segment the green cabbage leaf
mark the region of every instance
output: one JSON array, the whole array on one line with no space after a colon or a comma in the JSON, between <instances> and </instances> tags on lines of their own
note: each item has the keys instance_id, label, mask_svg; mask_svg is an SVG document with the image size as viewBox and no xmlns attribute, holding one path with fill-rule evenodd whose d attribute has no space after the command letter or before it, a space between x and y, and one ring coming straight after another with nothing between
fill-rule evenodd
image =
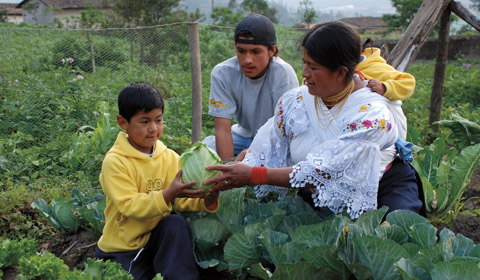
<instances>
[{"instance_id":1,"label":"green cabbage leaf","mask_svg":"<svg viewBox=\"0 0 480 280\"><path fill-rule=\"evenodd\" d=\"M211 170L205 170L205 167L209 165L215 165L222 164L222 161L216 152L212 149L208 148L205 144L200 142L196 142L191 148L183 153L180 158L180 167L182 170L182 181L186 183L194 181L197 183L191 187L194 189L202 189L206 192L213 185L203 185L204 181L221 175L221 171Z\"/></svg>"}]
</instances>

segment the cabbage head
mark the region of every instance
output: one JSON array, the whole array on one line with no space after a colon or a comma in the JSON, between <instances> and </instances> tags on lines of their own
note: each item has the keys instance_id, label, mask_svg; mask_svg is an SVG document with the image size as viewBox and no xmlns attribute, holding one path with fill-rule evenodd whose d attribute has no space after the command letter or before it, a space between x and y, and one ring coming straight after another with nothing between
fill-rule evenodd
<instances>
[{"instance_id":1,"label":"cabbage head","mask_svg":"<svg viewBox=\"0 0 480 280\"><path fill-rule=\"evenodd\" d=\"M215 165L222 164L222 160L214 150L207 147L204 143L196 142L191 148L183 153L180 158L180 167L182 170L182 181L186 183L194 181L197 183L191 187L194 189L202 189L207 192L212 185L203 185L204 181L221 175L221 171L211 170L205 170L205 167L209 165Z\"/></svg>"}]
</instances>

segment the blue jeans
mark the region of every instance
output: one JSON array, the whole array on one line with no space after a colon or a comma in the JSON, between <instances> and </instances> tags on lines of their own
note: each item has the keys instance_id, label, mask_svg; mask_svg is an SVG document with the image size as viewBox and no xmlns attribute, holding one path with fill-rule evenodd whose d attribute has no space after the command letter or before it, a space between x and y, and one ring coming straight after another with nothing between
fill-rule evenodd
<instances>
[{"instance_id":1,"label":"blue jeans","mask_svg":"<svg viewBox=\"0 0 480 280\"><path fill-rule=\"evenodd\" d=\"M249 148L249 147L253 140L253 138L250 138L244 137L232 132L232 136L234 149L234 154L235 156L245 149ZM215 137L214 135L210 135L205 138L202 142L208 146L210 148L216 151L216 146Z\"/></svg>"}]
</instances>

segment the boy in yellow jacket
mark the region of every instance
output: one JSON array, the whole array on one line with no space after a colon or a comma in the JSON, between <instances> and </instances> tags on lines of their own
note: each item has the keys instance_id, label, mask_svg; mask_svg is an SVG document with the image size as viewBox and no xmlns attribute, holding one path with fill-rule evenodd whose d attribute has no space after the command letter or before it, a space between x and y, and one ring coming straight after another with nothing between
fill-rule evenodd
<instances>
[{"instance_id":1,"label":"boy in yellow jacket","mask_svg":"<svg viewBox=\"0 0 480 280\"><path fill-rule=\"evenodd\" d=\"M410 74L396 70L393 66L389 65L381 55L380 49L371 47L367 47L362 54L362 61L357 65L356 70L359 70L365 77L368 81L367 87L393 101L400 100L404 101L412 95L415 87L415 78ZM372 41L368 38L364 45L368 44Z\"/></svg>"},{"instance_id":2,"label":"boy in yellow jacket","mask_svg":"<svg viewBox=\"0 0 480 280\"><path fill-rule=\"evenodd\" d=\"M215 212L218 208L218 192L205 196L202 190L193 190L189 188L196 182L181 183L181 171L179 167L179 155L165 146L159 139L163 132L164 101L159 91L151 84L140 82L131 84L122 89L118 98L119 114L117 118L118 125L128 133L120 132L114 145L106 154L99 179L106 198L106 207L105 211L106 223L96 249L96 257L121 263L123 268L133 275L134 279L152 279L158 272L167 279L199 279L198 270L193 254L191 235L185 219L180 215L171 215L173 204L178 211L196 211Z\"/></svg>"}]
</instances>

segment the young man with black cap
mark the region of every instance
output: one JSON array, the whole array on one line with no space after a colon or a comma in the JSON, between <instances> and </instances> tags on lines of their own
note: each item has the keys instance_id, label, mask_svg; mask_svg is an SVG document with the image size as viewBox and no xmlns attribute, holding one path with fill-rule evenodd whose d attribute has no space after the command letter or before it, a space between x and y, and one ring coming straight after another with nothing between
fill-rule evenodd
<instances>
[{"instance_id":1,"label":"young man with black cap","mask_svg":"<svg viewBox=\"0 0 480 280\"><path fill-rule=\"evenodd\" d=\"M234 38L236 51L236 56L229 59L215 66L211 74L211 85L209 114L214 116L215 128L215 136L209 136L204 141L210 147L216 150L218 154L224 161L233 157L249 146L258 129L270 118L274 115L274 109L277 101L282 94L289 90L299 86L297 75L290 65L277 56L276 36L273 24L267 17L260 15L248 15L236 27ZM232 117L237 123L232 126Z\"/></svg>"}]
</instances>

